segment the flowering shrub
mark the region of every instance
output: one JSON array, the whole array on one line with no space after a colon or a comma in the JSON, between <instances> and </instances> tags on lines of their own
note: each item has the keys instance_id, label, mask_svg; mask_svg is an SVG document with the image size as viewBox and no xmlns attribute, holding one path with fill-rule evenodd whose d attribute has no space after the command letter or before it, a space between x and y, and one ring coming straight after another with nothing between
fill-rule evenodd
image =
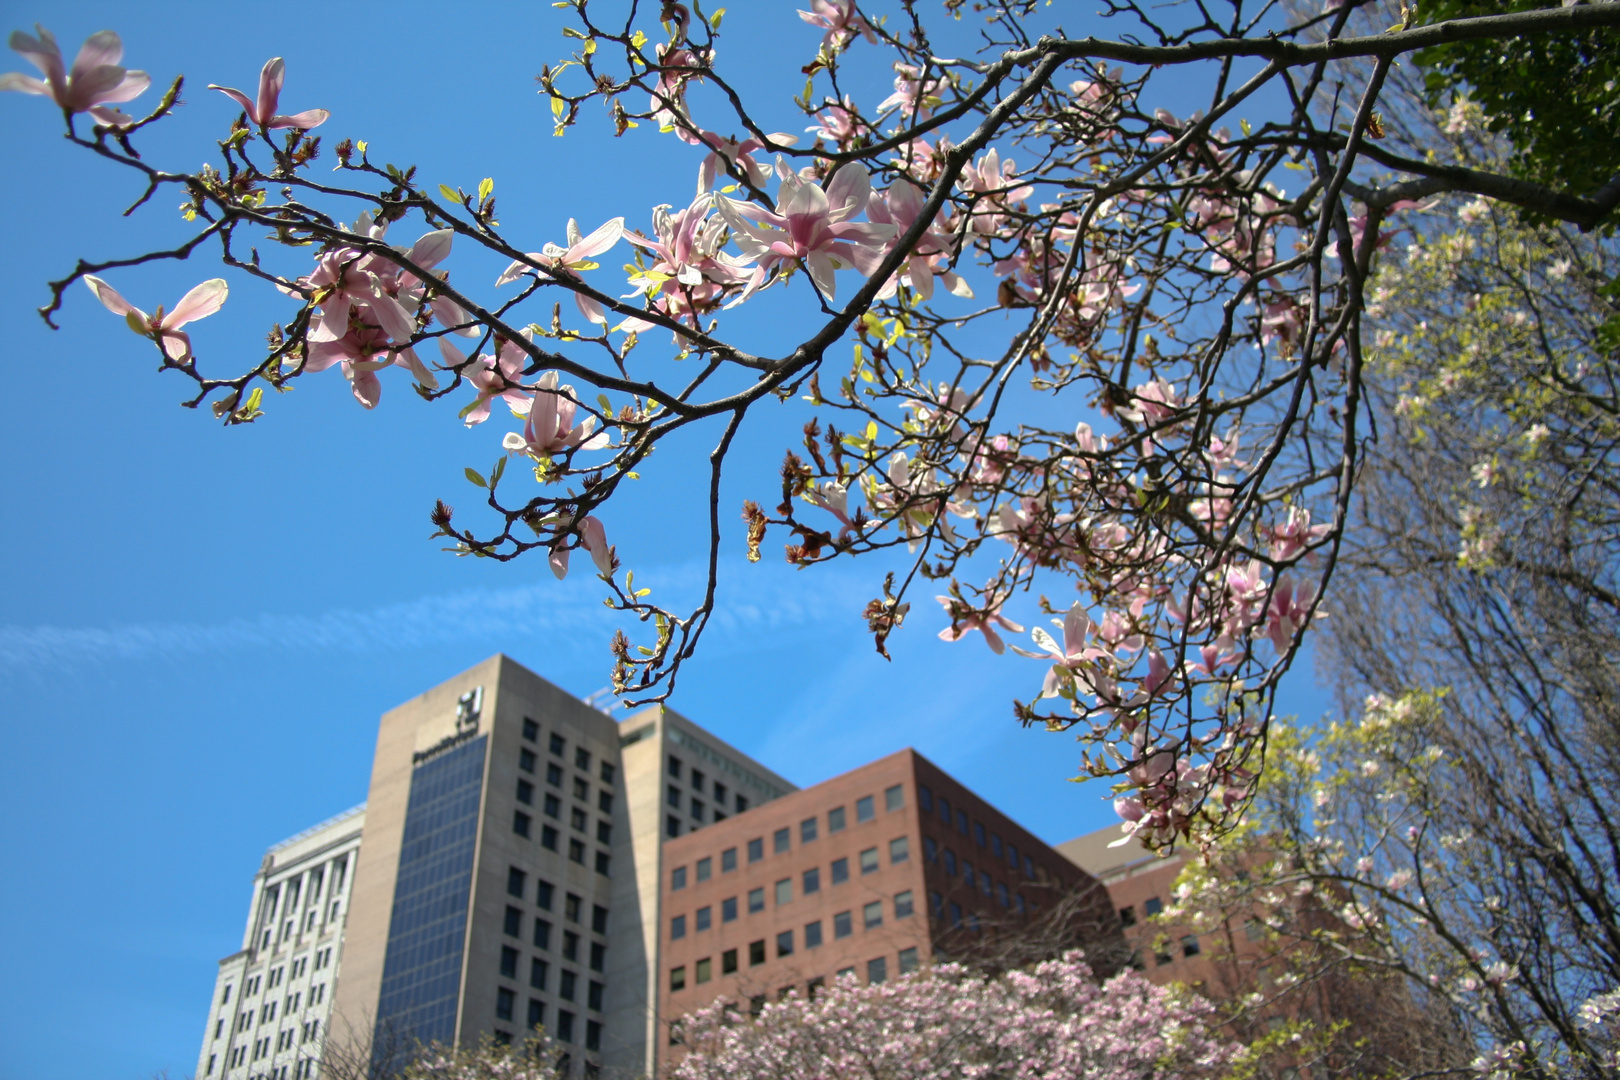
<instances>
[{"instance_id":1,"label":"flowering shrub","mask_svg":"<svg viewBox=\"0 0 1620 1080\"><path fill-rule=\"evenodd\" d=\"M786 1078L859 1077L871 1080L1000 1080L1186 1080L1223 1075L1240 1057L1239 1048L1210 1031L1212 1007L1198 998L1155 986L1129 970L1099 986L1078 952L988 980L951 964L925 969L882 984L863 985L849 975L809 1000L794 993L764 1007L757 1019L739 1014L734 1004L721 999L678 1022L678 1030L685 1052L673 1069L674 1080L782 1080Z\"/></svg>"}]
</instances>

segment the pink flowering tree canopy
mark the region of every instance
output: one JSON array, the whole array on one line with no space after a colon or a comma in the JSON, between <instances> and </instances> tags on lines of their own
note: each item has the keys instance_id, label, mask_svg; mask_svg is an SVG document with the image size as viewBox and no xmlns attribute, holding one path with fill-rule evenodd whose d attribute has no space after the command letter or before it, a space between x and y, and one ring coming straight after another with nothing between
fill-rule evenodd
<instances>
[{"instance_id":1,"label":"pink flowering tree canopy","mask_svg":"<svg viewBox=\"0 0 1620 1080\"><path fill-rule=\"evenodd\" d=\"M1156 986L1129 970L1100 985L1078 953L989 979L949 964L918 971L888 982L866 985L847 975L809 1000L795 991L785 999L765 1005L756 1019L723 998L676 1022L677 1039L686 1050L672 1070L673 1080L780 1080L784 1077L845 1077L866 1080L956 1080L964 1076L1019 1080L1194 1080L1227 1075L1241 1057L1240 1047L1212 1032L1213 1007L1194 995Z\"/></svg>"},{"instance_id":2,"label":"pink flowering tree canopy","mask_svg":"<svg viewBox=\"0 0 1620 1080\"><path fill-rule=\"evenodd\" d=\"M485 503L471 522L440 500L432 522L460 553L505 560L536 552L561 577L581 547L627 627L613 638L613 687L631 703L665 699L711 618L723 544L757 558L773 529L796 567L875 553L891 570L862 612L880 654L909 619L968 649L976 638L1029 670L1018 718L1082 738L1081 773L1115 781L1120 815L1152 846L1231 821L1251 797L1273 697L1328 589L1369 422L1363 394L1363 286L1404 215L1457 191L1591 229L1611 220L1620 182L1584 192L1381 150L1380 92L1392 65L1435 45L1607 32L1620 23L1620 4L1536 9L1368 32L1353 0L1292 16L1235 2L1181 10L1111 3L1112 38L1070 36L1033 0L999 6L970 34L954 1L934 25L912 4L816 0L795 25L807 82L784 84L808 127L801 136L769 132L727 78L721 11L568 0L573 55L539 73L559 136L601 105L622 137L655 141L686 167L664 202L556 236L511 236L497 220L493 179L469 190L424 182L342 135L314 170L328 113L298 92L297 60L268 59L253 94L218 84L191 108L217 110L220 140L202 169L165 168L136 152L143 129L174 114L180 79L139 119L110 108L148 89L148 75L124 69L117 34L94 34L69 70L48 31L14 33L10 44L44 75L0 75L0 87L53 98L76 145L132 173L137 205L179 194L188 232L166 251L79 262L50 285L49 322L79 280L157 349L160 361L227 425L260 419L266 395L305 377L344 378L363 409L405 389L449 403L456 422L497 427L494 469L466 471ZM709 430L707 587L694 607L663 606L635 584L613 545L619 491L666 438ZM140 265L207 248L264 309L270 346L248 367L222 371L180 328L226 301L226 279L205 280L170 312L135 309ZM779 490L722 508L719 483L738 429L764 403L795 399L816 415L786 450ZM728 337L728 312L769 290L798 305L764 350ZM493 253L507 271L483 281L455 269L469 247ZM877 76L892 94L855 94Z\"/></svg>"}]
</instances>

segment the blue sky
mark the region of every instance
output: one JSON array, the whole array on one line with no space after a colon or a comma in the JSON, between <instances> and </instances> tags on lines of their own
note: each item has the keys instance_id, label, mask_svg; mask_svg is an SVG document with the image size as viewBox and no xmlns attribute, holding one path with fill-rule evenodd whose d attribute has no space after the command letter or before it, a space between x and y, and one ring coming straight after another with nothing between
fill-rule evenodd
<instances>
[{"instance_id":1,"label":"blue sky","mask_svg":"<svg viewBox=\"0 0 1620 1080\"><path fill-rule=\"evenodd\" d=\"M0 710L8 745L0 769L0 924L0 1080L191 1075L217 959L238 947L251 877L267 845L364 799L378 714L499 650L582 697L607 684L609 620L587 573L558 584L538 559L502 564L454 559L428 539L431 500L473 503L462 469L496 459L506 418L464 431L447 405L426 406L396 377L373 413L361 411L336 373L304 379L256 425L228 430L178 405L186 386L156 374L147 347L76 286L54 333L33 312L74 259L125 255L173 243L182 228L169 193L129 220L118 216L140 191L133 177L62 144L55 111L38 99L0 95L0 204L8 209L0 281L6 342L0 424ZM650 205L689 200L698 156L645 130L616 142L596 115L558 141L532 77L567 50L547 5L305 4L224 8L217 4L3 3L0 30L46 21L70 54L94 30L119 30L130 66L189 79L182 116L141 144L156 164L195 168L236 112L207 82L250 88L268 56L288 58L284 111L328 107L327 140L367 138L375 159L420 165L426 178L469 187L492 175L510 234L539 243L560 238L570 215L587 229L618 213L645 229ZM875 655L857 613L882 580L876 567L840 566L802 575L771 559L749 567L734 527L719 616L672 704L803 785L911 744L1053 843L1112 821L1101 791L1068 782L1078 759L1072 740L1016 727L1009 702L1032 693L1039 667L993 656L976 640L944 645L925 596L888 665ZM639 583L679 594L694 587L701 551L699 466L713 432L664 450L607 526ZM803 83L771 81L812 53L816 36L782 4L728 14L734 76L781 106ZM225 312L193 328L198 353L222 366L246 362L285 303L236 278ZM728 509L750 496L775 502L775 466L801 421L787 411L763 411L744 431L725 490ZM107 276L140 307L168 304L215 270L201 254L187 263ZM766 298L736 331L764 350L793 340L795 294ZM1295 679L1293 706L1311 712L1322 704L1305 674ZM766 126L803 127L785 109ZM482 263L450 264L479 282ZM860 88L887 94L881 77Z\"/></svg>"}]
</instances>

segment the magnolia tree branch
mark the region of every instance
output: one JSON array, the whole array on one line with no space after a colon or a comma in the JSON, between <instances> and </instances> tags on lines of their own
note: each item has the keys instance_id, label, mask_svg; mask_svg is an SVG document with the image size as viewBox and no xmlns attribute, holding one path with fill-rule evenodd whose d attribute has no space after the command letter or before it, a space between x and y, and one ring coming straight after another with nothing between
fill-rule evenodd
<instances>
[{"instance_id":1,"label":"magnolia tree branch","mask_svg":"<svg viewBox=\"0 0 1620 1080\"><path fill-rule=\"evenodd\" d=\"M99 35L70 72L49 35L12 40L48 77L4 76L5 87L53 97L72 137L91 153L135 171L139 206L164 184L183 187L197 232L173 249L101 262L83 261L53 286L47 321L79 279L196 386L227 425L263 416L264 391L337 369L364 408L378 407L385 381L409 376L421 397L461 400L469 426L510 415L495 468L466 475L486 495L487 517L469 524L441 500L433 523L459 553L504 560L539 551L560 578L581 549L640 638L615 635L613 688L634 704L668 697L714 611L726 537L720 493L726 462L758 401L799 397L815 415L783 459L780 503L744 505L745 539L752 560L772 528L796 567L868 554L908 555L862 612L882 655L910 616L913 590L933 582L943 609L940 636L1006 651L1018 607L1055 617L1012 651L1037 662L1038 690L1015 705L1023 721L1079 735L1082 772L1116 782L1122 816L1152 846L1229 826L1251 797L1277 686L1321 603L1336 561L1362 446L1372 435L1362 404L1362 292L1389 234L1415 198L1464 190L1595 227L1609 220L1620 191L1556 192L1475 165L1420 161L1379 147L1384 75L1418 48L1620 26L1620 4L1594 3L1353 35L1352 3L1293 24L1237 1L1165 21L1136 3L1112 4L1117 40L1068 37L1031 3L1004 7L978 37L925 23L911 3L887 13L848 0L814 0L798 109L814 122L812 142L762 126L763 109L725 77L721 17L670 2L654 21L635 6L576 0L567 32L580 49L539 75L563 136L593 99L605 104L619 136L660 139L698 175L697 194L536 244L499 226L494 183L427 191L411 168L374 164L364 143L334 146L337 179L316 180L324 109L283 116L279 58L266 65L257 97L213 87L231 98L214 162L195 173L162 172L137 153L137 136L172 117L179 81L152 114L138 122L115 109L150 81L120 67L116 35ZM620 485L684 429L718 424L706 476L706 582L688 610L655 603L608 542ZM224 278L189 292L172 311L137 309L97 274L184 257L216 237L224 263L281 306L265 357L243 373L210 375L183 328L225 301ZM803 296L804 319L759 356L727 335L728 312L768 288ZM503 257L509 268L493 283L449 273L468 244ZM857 101L842 89L874 67L893 72L895 92L881 102ZM1204 90L1175 111L1148 105L1169 77ZM631 252L626 280L599 264L609 252ZM235 232L269 230L268 258ZM88 138L72 133L77 113L95 122Z\"/></svg>"}]
</instances>

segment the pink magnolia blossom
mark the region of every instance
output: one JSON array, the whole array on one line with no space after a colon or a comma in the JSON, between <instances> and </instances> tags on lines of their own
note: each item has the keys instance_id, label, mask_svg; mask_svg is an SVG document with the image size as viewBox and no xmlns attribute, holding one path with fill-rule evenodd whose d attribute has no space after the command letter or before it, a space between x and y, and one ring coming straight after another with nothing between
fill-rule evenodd
<instances>
[{"instance_id":1,"label":"pink magnolia blossom","mask_svg":"<svg viewBox=\"0 0 1620 1080\"><path fill-rule=\"evenodd\" d=\"M626 240L654 256L652 264L632 274L629 281L637 289L631 296L644 295L654 308L677 319L693 318L718 306L727 288L746 285L753 273L744 262L722 250L727 238L725 221L713 213L714 199L705 192L686 209L673 213L666 203L653 210L653 238L631 231L624 234ZM653 324L633 318L621 325L628 329L645 329Z\"/></svg>"},{"instance_id":2,"label":"pink magnolia blossom","mask_svg":"<svg viewBox=\"0 0 1620 1080\"><path fill-rule=\"evenodd\" d=\"M701 81L701 73L713 59L707 50L674 47L670 44L661 44L656 47L655 54L660 78L651 97L649 108L655 121L665 130L675 127L677 120L686 120L684 94L687 82L695 77Z\"/></svg>"},{"instance_id":3,"label":"pink magnolia blossom","mask_svg":"<svg viewBox=\"0 0 1620 1080\"><path fill-rule=\"evenodd\" d=\"M846 164L834 175L826 190L782 167L777 207L773 213L753 204L717 197L717 210L735 230L734 238L746 260L757 265L759 282L769 270L798 260L803 262L815 287L827 301L835 296L834 270L850 265L870 274L882 260L885 242L895 234L893 225L851 221L866 207L871 188L869 176L858 164Z\"/></svg>"},{"instance_id":4,"label":"pink magnolia blossom","mask_svg":"<svg viewBox=\"0 0 1620 1080\"><path fill-rule=\"evenodd\" d=\"M567 224L568 248L548 242L539 253L527 253L525 259L512 262L495 281L497 287L507 284L535 271L537 266L558 276L572 277L583 271L599 268L593 258L612 248L623 234L624 217L617 217L605 223L588 235L582 236L576 220L571 217ZM607 323L606 309L597 301L580 292L574 292L575 305L589 322L603 325Z\"/></svg>"},{"instance_id":5,"label":"pink magnolia blossom","mask_svg":"<svg viewBox=\"0 0 1620 1080\"><path fill-rule=\"evenodd\" d=\"M1315 598L1317 585L1314 581L1296 585L1292 575L1284 574L1277 580L1267 612L1266 635L1278 653L1284 653L1293 643L1309 621L1312 604Z\"/></svg>"},{"instance_id":6,"label":"pink magnolia blossom","mask_svg":"<svg viewBox=\"0 0 1620 1080\"><path fill-rule=\"evenodd\" d=\"M474 403L462 411L466 427L474 426L488 419L493 400L504 400L514 415L523 416L529 412L531 399L528 391L522 387L522 377L529 358L527 353L513 341L501 340L495 356L481 354L470 362L464 353L445 338L439 338L439 347L447 368L462 372L478 393Z\"/></svg>"},{"instance_id":7,"label":"pink magnolia blossom","mask_svg":"<svg viewBox=\"0 0 1620 1080\"><path fill-rule=\"evenodd\" d=\"M807 23L825 29L823 45L835 50L845 47L859 34L865 37L869 44L876 44L877 40L872 27L855 12L853 0L811 0L811 11L798 10L798 16Z\"/></svg>"},{"instance_id":8,"label":"pink magnolia blossom","mask_svg":"<svg viewBox=\"0 0 1620 1080\"><path fill-rule=\"evenodd\" d=\"M145 71L127 70L118 63L122 56L122 42L116 32L105 30L94 34L85 41L70 70L65 70L59 46L51 32L36 24L37 38L16 30L9 37L9 46L32 62L45 76L43 80L16 72L0 75L0 89L50 97L68 113L88 112L99 123L114 127L126 126L134 122L125 113L102 106L131 100L149 88L150 78Z\"/></svg>"},{"instance_id":9,"label":"pink magnolia blossom","mask_svg":"<svg viewBox=\"0 0 1620 1080\"><path fill-rule=\"evenodd\" d=\"M860 136L873 130L860 116L851 98L847 94L842 103L827 101L815 118L818 122L804 130L812 133L843 150L851 148Z\"/></svg>"},{"instance_id":10,"label":"pink magnolia blossom","mask_svg":"<svg viewBox=\"0 0 1620 1080\"><path fill-rule=\"evenodd\" d=\"M550 371L543 374L528 409L523 434L509 433L503 438L503 447L510 453L525 453L538 460L573 449L594 450L607 445L610 440L607 432L594 433L597 417L590 415L576 425L574 420L578 407L578 400L571 385L559 385L558 372Z\"/></svg>"},{"instance_id":11,"label":"pink magnolia blossom","mask_svg":"<svg viewBox=\"0 0 1620 1080\"><path fill-rule=\"evenodd\" d=\"M251 100L239 90L209 83L208 88L222 92L242 106L250 121L262 128L271 129L296 128L300 130L308 130L323 124L331 115L326 109L312 109L292 115L277 115L277 107L285 76L285 66L282 58L276 57L266 62L260 74L257 100Z\"/></svg>"},{"instance_id":12,"label":"pink magnolia blossom","mask_svg":"<svg viewBox=\"0 0 1620 1080\"><path fill-rule=\"evenodd\" d=\"M1308 508L1295 505L1289 507L1285 518L1270 527L1267 531L1270 558L1280 562L1292 559L1302 552L1313 542L1331 531L1331 523L1311 524L1311 514Z\"/></svg>"},{"instance_id":13,"label":"pink magnolia blossom","mask_svg":"<svg viewBox=\"0 0 1620 1080\"><path fill-rule=\"evenodd\" d=\"M330 342L345 337L356 324L381 328L393 342L407 343L417 332L417 314L428 283L383 255L344 245L320 254L315 272L299 280L299 285L313 294L322 313L310 331L310 342ZM454 231L442 228L425 234L401 255L426 272L449 255ZM374 240L382 240L387 224L374 222L368 213L359 218L351 231ZM447 310L459 323L466 316L451 304ZM435 310L448 301L435 300Z\"/></svg>"},{"instance_id":14,"label":"pink magnolia blossom","mask_svg":"<svg viewBox=\"0 0 1620 1080\"><path fill-rule=\"evenodd\" d=\"M936 222L925 231L899 272L892 276L877 297L881 300L893 295L902 279L924 302L932 297L936 275L952 295L971 298L974 294L967 282L947 266L955 251L955 241L950 235L940 232ZM872 222L893 226L896 240L910 228L923 211L926 201L922 190L903 177L896 179L886 192L872 192L867 201L867 216Z\"/></svg>"},{"instance_id":15,"label":"pink magnolia blossom","mask_svg":"<svg viewBox=\"0 0 1620 1080\"><path fill-rule=\"evenodd\" d=\"M192 288L167 314L161 306L150 315L128 303L116 290L95 276L85 275L84 281L100 302L111 311L125 317L128 324L135 333L159 342L168 358L177 363L186 363L192 358L191 339L179 327L217 312L228 297L228 283L223 279L211 279Z\"/></svg>"},{"instance_id":16,"label":"pink magnolia blossom","mask_svg":"<svg viewBox=\"0 0 1620 1080\"><path fill-rule=\"evenodd\" d=\"M1031 630L1032 640L1043 652L1031 652L1012 645L1014 652L1030 658L1055 661L1047 672L1040 697L1044 698L1056 696L1066 682L1072 680L1074 671L1091 661L1109 658L1110 650L1090 644L1090 639L1098 628L1081 605L1077 600L1062 619L1053 621L1064 632L1061 646L1044 628L1036 627Z\"/></svg>"},{"instance_id":17,"label":"pink magnolia blossom","mask_svg":"<svg viewBox=\"0 0 1620 1080\"><path fill-rule=\"evenodd\" d=\"M586 516L579 524L580 546L586 549L599 573L605 577L610 577L617 565L615 550L607 544L603 524L595 516ZM565 578L569 568L571 550L560 541L550 554L549 564L555 577L560 580Z\"/></svg>"},{"instance_id":18,"label":"pink magnolia blossom","mask_svg":"<svg viewBox=\"0 0 1620 1080\"><path fill-rule=\"evenodd\" d=\"M959 182L962 190L979 197L969 218L970 228L980 235L996 235L1006 220L1003 215L985 207L1006 207L1010 204L1031 197L1034 188L1019 183L1016 177L1016 164L1010 159L1004 162L1000 159L998 150L991 148L976 164L970 163L963 168Z\"/></svg>"},{"instance_id":19,"label":"pink magnolia blossom","mask_svg":"<svg viewBox=\"0 0 1620 1080\"><path fill-rule=\"evenodd\" d=\"M769 180L772 170L769 163L759 161L754 155L767 146L765 141L752 137L739 141L706 130L694 136L682 131L681 136L688 141L708 147L709 151L700 166L697 189L699 195L712 189L722 170L721 161L729 169L734 169L745 177L756 187L763 187ZM774 133L766 136L770 143L780 146L793 146L799 141L797 136L784 133Z\"/></svg>"},{"instance_id":20,"label":"pink magnolia blossom","mask_svg":"<svg viewBox=\"0 0 1620 1080\"><path fill-rule=\"evenodd\" d=\"M357 321L352 323L348 333L334 340L311 341L302 370L316 374L337 365L350 383L353 395L364 408L372 409L380 402L381 384L377 372L392 365L408 369L422 386L433 388L439 385L436 378L410 347L402 347L390 341L390 335L382 328Z\"/></svg>"},{"instance_id":21,"label":"pink magnolia blossom","mask_svg":"<svg viewBox=\"0 0 1620 1080\"><path fill-rule=\"evenodd\" d=\"M1023 633L1024 627L1011 621L999 612L1005 597L990 597L984 611L975 611L961 600L951 596L936 596L952 619L951 625L940 631L939 639L949 642L959 641L970 631L977 630L983 634L987 644L994 653L1000 655L1005 652L1007 646L997 631L997 626L1015 633Z\"/></svg>"},{"instance_id":22,"label":"pink magnolia blossom","mask_svg":"<svg viewBox=\"0 0 1620 1080\"><path fill-rule=\"evenodd\" d=\"M915 120L926 120L931 116L932 110L942 104L946 81L940 77L921 79L921 70L914 66L897 62L892 66L896 73L893 93L878 105L877 112L881 115L897 108L901 110L902 115Z\"/></svg>"}]
</instances>

